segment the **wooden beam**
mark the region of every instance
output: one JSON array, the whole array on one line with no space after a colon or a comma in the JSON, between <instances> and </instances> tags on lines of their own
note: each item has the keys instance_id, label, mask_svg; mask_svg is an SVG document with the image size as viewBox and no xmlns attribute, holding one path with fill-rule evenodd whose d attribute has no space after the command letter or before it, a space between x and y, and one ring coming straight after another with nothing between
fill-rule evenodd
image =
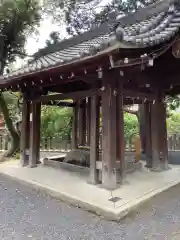
<instances>
[{"instance_id":1,"label":"wooden beam","mask_svg":"<svg viewBox=\"0 0 180 240\"><path fill-rule=\"evenodd\" d=\"M152 100L156 99L156 95L155 94L142 92L136 90L132 90L124 89L123 92L123 96L126 98L130 97L131 98L137 98L142 100L147 99L149 101L154 101Z\"/></svg>"},{"instance_id":2,"label":"wooden beam","mask_svg":"<svg viewBox=\"0 0 180 240\"><path fill-rule=\"evenodd\" d=\"M43 96L41 96L33 100L36 102L46 103L53 100L59 100L72 99L76 100L88 97L97 92L98 92L99 89L97 88L93 89L92 89L85 91L80 91L68 93L62 94L58 94Z\"/></svg>"},{"instance_id":3,"label":"wooden beam","mask_svg":"<svg viewBox=\"0 0 180 240\"><path fill-rule=\"evenodd\" d=\"M41 105L53 106L68 107L73 107L76 105L74 103L68 102L64 102L60 101L62 102L56 101L50 101Z\"/></svg>"}]
</instances>

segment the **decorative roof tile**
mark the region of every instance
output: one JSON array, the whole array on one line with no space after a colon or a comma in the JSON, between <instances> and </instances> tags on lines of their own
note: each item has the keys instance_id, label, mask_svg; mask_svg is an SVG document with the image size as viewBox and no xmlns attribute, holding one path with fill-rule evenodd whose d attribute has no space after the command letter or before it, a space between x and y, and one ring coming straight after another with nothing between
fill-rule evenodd
<instances>
[{"instance_id":1,"label":"decorative roof tile","mask_svg":"<svg viewBox=\"0 0 180 240\"><path fill-rule=\"evenodd\" d=\"M94 30L71 39L66 40L59 44L59 49L52 53L39 58L30 64L19 70L14 71L7 75L0 77L0 80L3 80L2 83L21 77L27 76L29 74L49 68L57 66L59 67L65 64L82 59L87 56L93 56L105 49L118 43L125 43L125 46L131 48L142 48L156 45L170 40L180 29L180 0L162 0L157 3L149 6L134 13L116 20L112 19L108 22L103 24Z\"/></svg>"}]
</instances>

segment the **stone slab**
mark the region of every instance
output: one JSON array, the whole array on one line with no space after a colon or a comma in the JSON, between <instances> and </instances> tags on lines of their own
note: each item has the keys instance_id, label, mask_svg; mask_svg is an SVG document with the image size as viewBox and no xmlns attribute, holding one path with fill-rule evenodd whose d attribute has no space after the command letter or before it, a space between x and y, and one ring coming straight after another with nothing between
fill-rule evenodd
<instances>
[{"instance_id":1,"label":"stone slab","mask_svg":"<svg viewBox=\"0 0 180 240\"><path fill-rule=\"evenodd\" d=\"M4 174L17 180L25 184L30 185L36 188L45 190L52 196L65 201L76 206L81 207L87 210L103 216L111 220L119 220L125 216L138 205L148 200L152 197L173 186L180 183L180 166L172 166L171 170L159 173L151 172L147 169L144 169L128 174L124 184L117 189L113 191L106 190L100 187L102 185L91 185L87 183L88 175L80 175L80 174L61 169L56 169L40 165L36 168L32 169L27 167L22 168L17 161L12 161L10 162L0 163L0 174ZM108 201L113 198L117 201Z\"/></svg>"}]
</instances>

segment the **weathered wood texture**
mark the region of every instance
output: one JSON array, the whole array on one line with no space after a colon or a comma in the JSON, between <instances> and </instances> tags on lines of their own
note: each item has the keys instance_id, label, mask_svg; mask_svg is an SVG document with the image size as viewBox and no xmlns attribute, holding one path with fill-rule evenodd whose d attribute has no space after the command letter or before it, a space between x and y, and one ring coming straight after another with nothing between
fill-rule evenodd
<instances>
[{"instance_id":1,"label":"weathered wood texture","mask_svg":"<svg viewBox=\"0 0 180 240\"><path fill-rule=\"evenodd\" d=\"M124 119L123 100L123 89L122 82L118 81L117 82L117 90L116 109L116 115L117 121L116 119L117 129L117 142L116 140L117 147L116 152L117 150L117 158L120 162L120 171L117 176L117 182L122 183L124 183L123 182L125 178L125 164L126 166L124 153L125 149L124 132Z\"/></svg>"},{"instance_id":2,"label":"weathered wood texture","mask_svg":"<svg viewBox=\"0 0 180 240\"><path fill-rule=\"evenodd\" d=\"M33 103L31 105L32 119L30 131L30 148L29 165L31 167L36 167L37 164L39 160L39 156L40 142L39 143L40 136L39 138L40 130L40 103L31 102Z\"/></svg>"},{"instance_id":3,"label":"weathered wood texture","mask_svg":"<svg viewBox=\"0 0 180 240\"><path fill-rule=\"evenodd\" d=\"M149 103L144 103L144 120L145 126L144 124L145 138L145 147L146 163L147 167L152 167L152 151L151 134L151 107Z\"/></svg>"},{"instance_id":4,"label":"weathered wood texture","mask_svg":"<svg viewBox=\"0 0 180 240\"><path fill-rule=\"evenodd\" d=\"M79 103L79 122L78 120L79 125L78 130L79 128L79 145L84 146L86 143L86 100L84 99L82 100L80 100Z\"/></svg>"},{"instance_id":5,"label":"weathered wood texture","mask_svg":"<svg viewBox=\"0 0 180 240\"><path fill-rule=\"evenodd\" d=\"M89 182L93 184L98 184L99 182L98 170L96 168L96 163L99 159L99 133L100 115L100 105L99 96L95 95L91 97L91 126L90 145L90 171Z\"/></svg>"},{"instance_id":6,"label":"weathered wood texture","mask_svg":"<svg viewBox=\"0 0 180 240\"><path fill-rule=\"evenodd\" d=\"M72 149L76 149L78 145L78 138L77 140L78 135L77 137L78 131L78 105L76 101L75 106L73 109L73 115L72 130Z\"/></svg>"},{"instance_id":7,"label":"weathered wood texture","mask_svg":"<svg viewBox=\"0 0 180 240\"><path fill-rule=\"evenodd\" d=\"M159 137L159 105L157 100L154 104L151 104L151 135L152 153L152 168L155 169L159 168L160 164L160 154Z\"/></svg>"},{"instance_id":8,"label":"weathered wood texture","mask_svg":"<svg viewBox=\"0 0 180 240\"><path fill-rule=\"evenodd\" d=\"M87 127L87 143L88 147L90 145L91 131L91 98L89 97L86 104L87 104L86 112L87 122L86 121ZM100 102L99 100L99 104L100 106Z\"/></svg>"},{"instance_id":9,"label":"weathered wood texture","mask_svg":"<svg viewBox=\"0 0 180 240\"><path fill-rule=\"evenodd\" d=\"M113 189L117 187L117 176L116 165L117 149L117 144L116 140L117 140L116 115L116 93L115 95L116 88L116 84L115 80L112 79L104 78L102 83L104 88L104 91L102 91L102 165L103 163L102 170L102 182L103 186L109 189Z\"/></svg>"},{"instance_id":10,"label":"weathered wood texture","mask_svg":"<svg viewBox=\"0 0 180 240\"><path fill-rule=\"evenodd\" d=\"M28 101L27 101L24 96L23 100L22 113L21 134L20 143L20 160L21 166L25 166L28 165L29 157L27 153L27 150L29 150L29 145L30 127L30 106Z\"/></svg>"},{"instance_id":11,"label":"weathered wood texture","mask_svg":"<svg viewBox=\"0 0 180 240\"><path fill-rule=\"evenodd\" d=\"M166 115L166 104L161 101L159 104L159 109L160 117L159 122L160 120L159 133L160 150L161 156L161 165L162 169L168 169L168 151L167 132Z\"/></svg>"}]
</instances>

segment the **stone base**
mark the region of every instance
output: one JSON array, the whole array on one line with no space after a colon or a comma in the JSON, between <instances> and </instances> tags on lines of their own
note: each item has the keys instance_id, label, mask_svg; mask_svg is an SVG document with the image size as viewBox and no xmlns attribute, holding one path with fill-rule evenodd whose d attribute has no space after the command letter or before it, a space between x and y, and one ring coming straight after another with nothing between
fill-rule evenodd
<instances>
[{"instance_id":1,"label":"stone base","mask_svg":"<svg viewBox=\"0 0 180 240\"><path fill-rule=\"evenodd\" d=\"M64 159L65 164L66 163L69 163L77 165L89 167L90 165L90 154L89 150L86 150L77 149L73 150L67 153L67 154Z\"/></svg>"}]
</instances>

